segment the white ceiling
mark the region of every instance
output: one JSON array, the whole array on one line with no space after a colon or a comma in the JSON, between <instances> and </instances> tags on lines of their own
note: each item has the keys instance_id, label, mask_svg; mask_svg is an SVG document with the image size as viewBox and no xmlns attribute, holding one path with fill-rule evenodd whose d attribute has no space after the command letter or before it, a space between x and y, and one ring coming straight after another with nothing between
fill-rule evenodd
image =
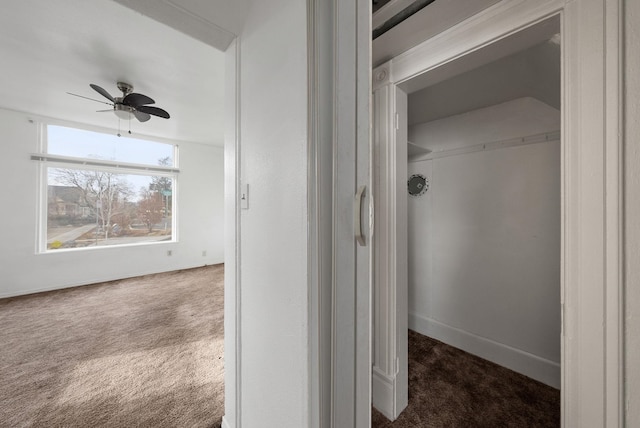
<instances>
[{"instance_id":1,"label":"white ceiling","mask_svg":"<svg viewBox=\"0 0 640 428\"><path fill-rule=\"evenodd\" d=\"M240 34L251 0L156 0L152 1L146 0L113 0L193 37L222 51L226 50L235 36Z\"/></svg>"},{"instance_id":2,"label":"white ceiling","mask_svg":"<svg viewBox=\"0 0 640 428\"><path fill-rule=\"evenodd\" d=\"M132 120L131 125L134 134L219 145L223 145L223 125L224 53L204 43L110 0L23 0L6 4L0 17L0 48L3 83L0 87L0 107L25 112L36 115L114 129L119 125L115 114L94 112L109 106L65 94L71 92L96 99L103 98L89 87L89 82L101 86L114 96L120 95L115 82L125 81L134 85L134 91L153 97L157 106L168 111L172 117L167 120L155 117L143 124ZM227 5L226 13L237 17L228 20L235 32L241 27L241 18L229 1L217 1ZM202 6L203 1L181 0L191 7ZM175 10L187 14L184 8ZM125 129L129 125L123 122L121 126Z\"/></svg>"}]
</instances>

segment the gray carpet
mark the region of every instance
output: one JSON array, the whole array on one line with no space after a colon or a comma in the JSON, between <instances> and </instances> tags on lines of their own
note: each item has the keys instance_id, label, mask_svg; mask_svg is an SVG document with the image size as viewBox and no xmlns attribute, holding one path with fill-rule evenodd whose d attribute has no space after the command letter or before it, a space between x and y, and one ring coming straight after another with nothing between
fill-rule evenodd
<instances>
[{"instance_id":1,"label":"gray carpet","mask_svg":"<svg viewBox=\"0 0 640 428\"><path fill-rule=\"evenodd\" d=\"M374 408L372 418L372 428L467 428L484 427L488 428L509 427L517 428L538 427L560 427L560 391L493 363L409 330L409 405L393 424Z\"/></svg>"},{"instance_id":2,"label":"gray carpet","mask_svg":"<svg viewBox=\"0 0 640 428\"><path fill-rule=\"evenodd\" d=\"M223 413L223 265L153 275L15 298L0 299L0 427L211 427L217 425Z\"/></svg>"}]
</instances>

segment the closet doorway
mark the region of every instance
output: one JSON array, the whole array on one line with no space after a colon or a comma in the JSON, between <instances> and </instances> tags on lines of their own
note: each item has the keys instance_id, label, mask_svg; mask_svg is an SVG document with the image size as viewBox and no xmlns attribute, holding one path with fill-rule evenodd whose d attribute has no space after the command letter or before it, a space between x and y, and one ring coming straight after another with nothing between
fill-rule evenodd
<instances>
[{"instance_id":1,"label":"closet doorway","mask_svg":"<svg viewBox=\"0 0 640 428\"><path fill-rule=\"evenodd\" d=\"M559 388L560 384L560 140L560 41L558 19L533 26L529 31L547 30L542 41L526 33L519 33L476 53L487 57L486 49L498 49L509 54L506 45L534 44L463 73L408 94L408 208L407 215L409 328Z\"/></svg>"},{"instance_id":2,"label":"closet doorway","mask_svg":"<svg viewBox=\"0 0 640 428\"><path fill-rule=\"evenodd\" d=\"M460 349L558 389L561 383L561 238L562 234L561 55L560 15L554 15L444 62L397 84L385 85L395 70L393 61L374 70L374 95L377 129L375 168L377 196L376 217L393 220L377 224L374 308L373 405L392 421L408 404L407 328ZM386 137L395 144L381 144Z\"/></svg>"}]
</instances>

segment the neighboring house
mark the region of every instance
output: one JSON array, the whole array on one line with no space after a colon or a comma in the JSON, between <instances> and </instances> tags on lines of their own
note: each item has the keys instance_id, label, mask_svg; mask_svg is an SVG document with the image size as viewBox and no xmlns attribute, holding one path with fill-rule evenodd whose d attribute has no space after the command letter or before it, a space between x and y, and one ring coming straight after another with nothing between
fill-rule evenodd
<instances>
[{"instance_id":1,"label":"neighboring house","mask_svg":"<svg viewBox=\"0 0 640 428\"><path fill-rule=\"evenodd\" d=\"M47 210L49 220L62 217L70 219L80 218L85 219L91 216L91 209L86 202L83 196L81 189L71 186L48 185L48 206Z\"/></svg>"}]
</instances>

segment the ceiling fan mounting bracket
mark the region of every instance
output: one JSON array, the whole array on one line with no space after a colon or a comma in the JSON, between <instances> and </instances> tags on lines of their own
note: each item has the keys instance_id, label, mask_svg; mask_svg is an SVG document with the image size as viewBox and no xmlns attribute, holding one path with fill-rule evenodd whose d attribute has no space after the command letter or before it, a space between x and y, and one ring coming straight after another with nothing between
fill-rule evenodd
<instances>
[{"instance_id":1,"label":"ceiling fan mounting bracket","mask_svg":"<svg viewBox=\"0 0 640 428\"><path fill-rule=\"evenodd\" d=\"M133 92L133 85L130 84L125 82L117 82L117 86L119 90L123 92L123 97Z\"/></svg>"}]
</instances>

